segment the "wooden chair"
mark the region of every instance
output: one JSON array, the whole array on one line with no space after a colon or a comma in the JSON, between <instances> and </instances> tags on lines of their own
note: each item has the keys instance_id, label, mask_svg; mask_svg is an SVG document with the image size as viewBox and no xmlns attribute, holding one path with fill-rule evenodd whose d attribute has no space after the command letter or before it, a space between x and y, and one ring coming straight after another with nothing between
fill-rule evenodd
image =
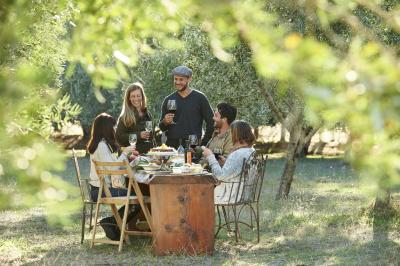
<instances>
[{"instance_id":1,"label":"wooden chair","mask_svg":"<svg viewBox=\"0 0 400 266\"><path fill-rule=\"evenodd\" d=\"M259 225L259 202L265 170L265 166L267 157L252 155L248 160L244 160L243 163L240 179L236 182L223 182L228 184L230 188L229 196L228 199L220 202L214 202L217 209L218 217L218 222L216 236L222 228L230 232L234 231L236 243L240 237L239 224L243 224L253 229L255 225L257 232L257 244L260 240ZM250 217L250 223L245 222L241 217L242 211L245 207L249 207ZM222 225L221 210L224 217L224 222ZM231 219L230 210L232 210L233 216L233 220ZM233 225L234 229L231 229L231 225Z\"/></svg>"},{"instance_id":2,"label":"wooden chair","mask_svg":"<svg viewBox=\"0 0 400 266\"><path fill-rule=\"evenodd\" d=\"M93 201L92 201L90 193L89 179L87 178L82 178L81 176L80 169L77 157L76 158L76 153L74 149L72 149L72 158L74 165L75 168L77 181L79 186L83 205L82 206L82 216L81 237L81 244L83 243L85 231L85 226L87 214L87 206L91 206L90 207L89 233L92 228L93 228L92 222L93 214L93 206L97 203Z\"/></svg>"},{"instance_id":3,"label":"wooden chair","mask_svg":"<svg viewBox=\"0 0 400 266\"><path fill-rule=\"evenodd\" d=\"M152 218L147 204L150 204L150 197L143 195L137 182L130 166L127 161L121 162L103 162L93 161L100 183L99 191L95 214L95 220L97 222L100 205L104 204L111 206L111 209L121 233L119 241L115 241L106 239L95 239L97 224L95 223L92 234L91 249L95 243L106 243L119 245L119 251L122 251L122 245L124 240L129 244L129 235L143 235L152 236L153 229ZM150 228L150 232L136 231L128 231L126 228L129 205L140 205ZM127 175L128 179L127 195L119 197L112 197L109 189L105 181L106 177L113 175ZM126 205L122 219L118 213L116 205ZM137 196L130 196L132 188L136 195ZM106 197L101 197L104 191ZM109 170L112 169L119 169L117 170Z\"/></svg>"}]
</instances>

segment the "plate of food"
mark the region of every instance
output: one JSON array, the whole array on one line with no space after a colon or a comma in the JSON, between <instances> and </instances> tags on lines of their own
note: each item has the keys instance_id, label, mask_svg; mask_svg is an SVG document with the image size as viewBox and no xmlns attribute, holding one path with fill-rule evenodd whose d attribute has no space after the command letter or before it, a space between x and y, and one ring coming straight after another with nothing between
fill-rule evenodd
<instances>
[{"instance_id":1,"label":"plate of food","mask_svg":"<svg viewBox=\"0 0 400 266\"><path fill-rule=\"evenodd\" d=\"M177 166L173 166L172 168L172 172L175 174L179 174L183 173L188 174L200 174L204 172L204 171L201 165L200 164L196 164L192 163L194 164L185 164Z\"/></svg>"},{"instance_id":2,"label":"plate of food","mask_svg":"<svg viewBox=\"0 0 400 266\"><path fill-rule=\"evenodd\" d=\"M141 165L142 168L146 171L153 171L160 170L161 167L162 166L154 163L150 163L146 165Z\"/></svg>"},{"instance_id":3,"label":"plate of food","mask_svg":"<svg viewBox=\"0 0 400 266\"><path fill-rule=\"evenodd\" d=\"M162 144L162 145L157 147L151 148L147 155L154 156L172 156L177 155L177 153L176 149L172 147L168 147L166 144Z\"/></svg>"}]
</instances>

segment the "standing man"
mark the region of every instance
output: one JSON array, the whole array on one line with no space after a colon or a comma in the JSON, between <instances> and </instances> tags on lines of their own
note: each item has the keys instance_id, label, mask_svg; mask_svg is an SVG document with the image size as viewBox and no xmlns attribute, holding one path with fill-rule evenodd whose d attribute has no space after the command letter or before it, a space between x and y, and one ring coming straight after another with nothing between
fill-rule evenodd
<instances>
[{"instance_id":1,"label":"standing man","mask_svg":"<svg viewBox=\"0 0 400 266\"><path fill-rule=\"evenodd\" d=\"M174 79L174 84L176 91L166 97L163 102L162 107L162 111L159 126L162 131L166 131L167 139L167 145L177 148L179 145L181 140L183 146L188 137L188 135L195 134L200 141L201 138L201 145L206 145L210 139L214 130L213 121L213 112L206 96L201 92L197 90L189 88L189 84L192 80L192 70L185 66L177 66L172 72ZM176 113L169 112L167 104L169 100L175 100L176 104ZM203 120L206 124L206 128L203 138L202 133Z\"/></svg>"}]
</instances>

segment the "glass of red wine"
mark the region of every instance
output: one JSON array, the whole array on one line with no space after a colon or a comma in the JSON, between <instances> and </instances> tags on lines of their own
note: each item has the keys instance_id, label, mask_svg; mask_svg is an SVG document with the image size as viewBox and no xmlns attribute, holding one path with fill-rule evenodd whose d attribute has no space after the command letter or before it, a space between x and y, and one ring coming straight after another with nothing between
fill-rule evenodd
<instances>
[{"instance_id":1,"label":"glass of red wine","mask_svg":"<svg viewBox=\"0 0 400 266\"><path fill-rule=\"evenodd\" d=\"M213 151L214 155L217 160L219 160L219 157L222 155L223 149L219 148L215 148Z\"/></svg>"},{"instance_id":2,"label":"glass of red wine","mask_svg":"<svg viewBox=\"0 0 400 266\"><path fill-rule=\"evenodd\" d=\"M176 100L172 99L173 100L168 100L167 105L167 107L168 113L176 115L175 114L177 109ZM173 120L171 124L176 124Z\"/></svg>"},{"instance_id":3,"label":"glass of red wine","mask_svg":"<svg viewBox=\"0 0 400 266\"><path fill-rule=\"evenodd\" d=\"M188 136L188 139L190 147L194 150L198 145L198 139L196 134L192 134Z\"/></svg>"}]
</instances>

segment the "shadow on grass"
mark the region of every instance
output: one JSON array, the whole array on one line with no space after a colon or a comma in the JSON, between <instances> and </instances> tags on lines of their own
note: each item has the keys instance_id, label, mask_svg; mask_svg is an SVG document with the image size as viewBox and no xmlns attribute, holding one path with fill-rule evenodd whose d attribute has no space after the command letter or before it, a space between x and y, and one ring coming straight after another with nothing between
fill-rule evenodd
<instances>
[{"instance_id":1,"label":"shadow on grass","mask_svg":"<svg viewBox=\"0 0 400 266\"><path fill-rule=\"evenodd\" d=\"M18 238L22 235L30 236L31 234L38 235L54 235L59 236L71 234L68 230L64 229L60 226L54 225L49 225L46 218L44 214L39 215L30 215L21 219L16 221L10 220L6 226L0 226L0 236L8 238Z\"/></svg>"},{"instance_id":2,"label":"shadow on grass","mask_svg":"<svg viewBox=\"0 0 400 266\"><path fill-rule=\"evenodd\" d=\"M134 237L131 246L124 245L122 253L118 253L117 246L104 244L89 248L89 242L87 238L83 245L79 244L80 234L79 219L69 231L50 231L48 239L55 236L56 242L46 247L42 257L34 261L35 264L117 264L175 265L266 264L280 265L287 264L299 265L328 264L360 265L373 264L398 264L400 251L399 244L390 239L400 239L398 236L392 237L386 233L382 238L374 238L372 226L365 222L366 217L360 210L367 200L352 187L352 183L357 182L358 178L342 160L337 158L303 158L300 162L295 174L294 185L288 201L275 201L274 198L285 159L269 159L267 163L267 171L263 191L261 195L261 242L256 244L256 232L246 229L241 229L245 240L236 245L233 237L228 237L224 231L219 234L215 245L216 249L213 256L178 256L156 257L151 254L151 239ZM88 174L89 165L87 158L79 158L83 175ZM75 181L73 171L64 175L67 180ZM69 161L68 169L73 169ZM48 234L41 229L40 234ZM30 226L28 221L24 226Z\"/></svg>"},{"instance_id":3,"label":"shadow on grass","mask_svg":"<svg viewBox=\"0 0 400 266\"><path fill-rule=\"evenodd\" d=\"M319 224L308 224L300 219L290 219L288 216L288 221L285 227L291 227L293 230L276 230L275 225L271 225L265 221L261 224L261 241L259 244L255 243L256 234L247 230L241 230L245 235L252 234L253 240L241 241L239 245L235 245L232 238L222 237L217 241L218 247L218 252L221 256L232 257L233 253L236 257L235 264L239 264L266 263L274 265L319 265L323 264L356 265L377 265L398 264L400 261L400 245L390 239L384 238L378 240L373 238L372 231L363 231L359 233L364 240L360 241L360 238L354 236L351 232L352 228L357 231L357 225L346 225L347 229L339 228L335 226Z\"/></svg>"}]
</instances>

